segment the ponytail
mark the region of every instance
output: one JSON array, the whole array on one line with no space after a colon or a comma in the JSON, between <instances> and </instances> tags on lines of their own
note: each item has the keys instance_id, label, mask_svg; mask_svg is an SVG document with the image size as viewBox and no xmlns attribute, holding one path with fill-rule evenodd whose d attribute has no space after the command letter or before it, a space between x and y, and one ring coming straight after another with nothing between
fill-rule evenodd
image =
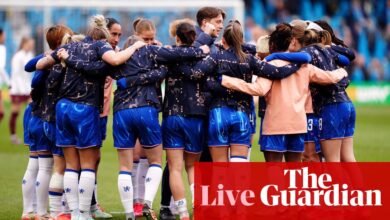
<instances>
[{"instance_id":1,"label":"ponytail","mask_svg":"<svg viewBox=\"0 0 390 220\"><path fill-rule=\"evenodd\" d=\"M332 28L329 24L329 23L324 20L318 20L313 22L317 23L320 26L325 30L329 32L331 36L331 42L337 45L341 45L345 47L347 47L343 41L337 37L336 36Z\"/></svg>"},{"instance_id":2,"label":"ponytail","mask_svg":"<svg viewBox=\"0 0 390 220\"><path fill-rule=\"evenodd\" d=\"M331 35L328 31L324 30L322 31L320 31L319 34L320 42L324 45L331 45L332 43L332 39Z\"/></svg>"},{"instance_id":3,"label":"ponytail","mask_svg":"<svg viewBox=\"0 0 390 220\"><path fill-rule=\"evenodd\" d=\"M303 40L303 46L307 46L312 44L316 44L320 42L321 42L319 38L319 36L318 32L312 29L307 29L309 30L305 30Z\"/></svg>"},{"instance_id":4,"label":"ponytail","mask_svg":"<svg viewBox=\"0 0 390 220\"><path fill-rule=\"evenodd\" d=\"M223 34L223 37L227 44L231 47L232 47L240 62L244 62L246 60L247 56L243 51L242 49L242 45L244 41L243 36L243 32L242 27L238 21L231 21L227 26Z\"/></svg>"}]
</instances>

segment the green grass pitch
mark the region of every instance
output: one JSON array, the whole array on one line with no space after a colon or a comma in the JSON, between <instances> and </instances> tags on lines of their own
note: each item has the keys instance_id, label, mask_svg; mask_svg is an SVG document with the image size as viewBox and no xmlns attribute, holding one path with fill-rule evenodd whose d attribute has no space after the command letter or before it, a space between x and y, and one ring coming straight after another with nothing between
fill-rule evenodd
<instances>
[{"instance_id":1,"label":"green grass pitch","mask_svg":"<svg viewBox=\"0 0 390 220\"><path fill-rule=\"evenodd\" d=\"M28 152L27 147L11 145L9 137L8 124L8 113L0 124L0 144L0 202L1 206L0 211L0 219L19 219L21 215L22 211L21 181L28 161ZM355 145L355 154L358 161L390 161L390 106L356 106L357 114L357 121L354 141ZM100 168L98 175L98 198L100 203L109 212L114 212L114 219L124 219L124 214L115 214L115 212L123 212L117 189L117 175L118 171L117 154L113 147L111 123L112 117L109 120L107 138L102 149L102 158ZM255 144L252 153L252 161L264 161L263 155L260 152L257 144L258 138L258 131L254 141ZM22 138L22 114L18 122L18 136ZM157 194L154 205L154 209L158 211L160 199L160 190Z\"/></svg>"}]
</instances>

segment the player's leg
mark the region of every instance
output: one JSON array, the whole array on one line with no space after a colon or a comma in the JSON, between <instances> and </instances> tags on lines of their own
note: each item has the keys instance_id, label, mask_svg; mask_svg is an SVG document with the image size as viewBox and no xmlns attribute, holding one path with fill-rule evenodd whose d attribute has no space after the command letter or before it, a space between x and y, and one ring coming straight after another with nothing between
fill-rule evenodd
<instances>
[{"instance_id":1,"label":"player's leg","mask_svg":"<svg viewBox=\"0 0 390 220\"><path fill-rule=\"evenodd\" d=\"M98 169L100 164L101 154L100 148L99 147L99 152L98 159L96 165L96 179L94 191L92 198L91 205L91 209L92 217L95 218L105 219L106 218L112 218L112 215L104 211L104 210L98 200L98 185L97 181ZM100 117L99 120L102 142L106 139L107 123L108 117L106 116L104 117Z\"/></svg>"},{"instance_id":2,"label":"player's leg","mask_svg":"<svg viewBox=\"0 0 390 220\"><path fill-rule=\"evenodd\" d=\"M22 220L27 219L25 220L30 219L34 217L36 212L36 194L35 187L36 179L38 172L38 153L36 152L30 152L29 155L29 159L25 173L23 177L22 184L23 205L23 209Z\"/></svg>"},{"instance_id":3,"label":"player's leg","mask_svg":"<svg viewBox=\"0 0 390 220\"><path fill-rule=\"evenodd\" d=\"M160 183L162 176L162 170L161 166L162 162L162 145L161 128L159 124L158 115L157 109L153 107L146 107L132 108L132 118L134 123L136 136L139 137L140 143L144 149L149 163L149 167L145 179L145 189L144 200L143 215L148 219L157 219L156 215L152 209L152 205Z\"/></svg>"},{"instance_id":4,"label":"player's leg","mask_svg":"<svg viewBox=\"0 0 390 220\"><path fill-rule=\"evenodd\" d=\"M146 155L150 164L145 178L145 186L144 203L143 212L144 216L148 219L154 219L152 220L158 219L152 209L153 202L162 178L162 170L161 166L162 160L162 145L160 144L154 147L145 149Z\"/></svg>"},{"instance_id":5,"label":"player's leg","mask_svg":"<svg viewBox=\"0 0 390 220\"><path fill-rule=\"evenodd\" d=\"M230 122L228 121L230 110L228 107L223 107L219 108L215 108L209 111L208 137L208 143L209 149L213 162L229 162L229 149L228 151L229 143L229 126Z\"/></svg>"},{"instance_id":6,"label":"player's leg","mask_svg":"<svg viewBox=\"0 0 390 220\"><path fill-rule=\"evenodd\" d=\"M79 155L78 150L74 147L68 147L63 147L64 156L66 163L66 168L64 174L64 190L66 199L72 218L78 218L79 214L79 197L78 193L79 189L79 182L80 166Z\"/></svg>"},{"instance_id":7,"label":"player's leg","mask_svg":"<svg viewBox=\"0 0 390 220\"><path fill-rule=\"evenodd\" d=\"M285 144L285 139L284 135L266 135L262 134L259 141L261 146L261 151L263 152L264 156L266 162L282 162L283 160L283 155L285 151L286 153L287 147Z\"/></svg>"},{"instance_id":8,"label":"player's leg","mask_svg":"<svg viewBox=\"0 0 390 220\"><path fill-rule=\"evenodd\" d=\"M229 162L248 162L248 149L251 143L251 138L253 131L250 120L246 112L240 111L231 111L231 119L229 131L230 131L229 137L230 145L230 155Z\"/></svg>"},{"instance_id":9,"label":"player's leg","mask_svg":"<svg viewBox=\"0 0 390 220\"><path fill-rule=\"evenodd\" d=\"M319 126L318 117L312 114L307 114L307 126L308 130L306 134L305 133L305 138L304 151L302 155L302 161L305 162L320 162L320 157L318 151L320 151L320 148L318 149L317 145L319 145L319 136L318 138L319 132Z\"/></svg>"},{"instance_id":10,"label":"player's leg","mask_svg":"<svg viewBox=\"0 0 390 220\"><path fill-rule=\"evenodd\" d=\"M50 215L47 213L48 205L48 196L50 179L52 174L53 164L52 145L51 147L50 141L45 134L43 121L40 117L33 116L30 121L30 130L37 146L38 156L39 156L38 160L39 168L36 183L37 205L37 215L42 218Z\"/></svg>"},{"instance_id":11,"label":"player's leg","mask_svg":"<svg viewBox=\"0 0 390 220\"><path fill-rule=\"evenodd\" d=\"M96 178L96 170L95 172L96 164L98 159L99 151L98 147L91 147L87 148L80 148L79 150L81 171L80 175L79 188L79 205L80 217L83 219L92 219L90 214L92 196L94 191Z\"/></svg>"},{"instance_id":12,"label":"player's leg","mask_svg":"<svg viewBox=\"0 0 390 220\"><path fill-rule=\"evenodd\" d=\"M134 220L134 195L135 192L133 182L134 176L132 175L134 158L133 156L136 139L133 128L135 122L132 118L132 109L124 109L114 113L113 124L113 130L114 146L117 150L118 154L119 167L118 182L118 190L120 195L121 201L125 211L126 215L126 219L130 219Z\"/></svg>"},{"instance_id":13,"label":"player's leg","mask_svg":"<svg viewBox=\"0 0 390 220\"><path fill-rule=\"evenodd\" d=\"M23 206L23 210L22 219L30 219L35 217L36 211L36 193L35 189L36 179L38 172L38 154L36 148L36 144L33 143L30 137L30 133L29 124L31 117L31 107L32 106L28 105L25 110L23 122L24 134L24 144L29 147L29 159L24 176L23 177L22 184Z\"/></svg>"},{"instance_id":14,"label":"player's leg","mask_svg":"<svg viewBox=\"0 0 390 220\"><path fill-rule=\"evenodd\" d=\"M63 183L65 195L68 207L72 218L78 218L79 214L79 197L78 195L79 185L80 163L78 150L76 148L77 141L75 140L76 135L73 130L73 124L70 118L73 114L74 108L73 109L74 104L66 99L62 99L57 102L56 107L56 126L55 130L56 134L55 136L56 146L61 147L64 155L65 163L65 170L63 179Z\"/></svg>"},{"instance_id":15,"label":"player's leg","mask_svg":"<svg viewBox=\"0 0 390 220\"><path fill-rule=\"evenodd\" d=\"M174 200L175 206L177 209L179 213L180 217L180 219L187 217L188 219L189 215L185 198L185 192L184 183L182 178L183 158L183 148L179 149L175 149L171 148L166 150L168 163L169 164L170 182L170 186Z\"/></svg>"},{"instance_id":16,"label":"player's leg","mask_svg":"<svg viewBox=\"0 0 390 220\"><path fill-rule=\"evenodd\" d=\"M124 208L126 217L127 220L132 219L130 220L135 220L135 218L133 206L133 192L134 194L133 188L134 190L132 183L132 175L131 170L132 172L133 154L133 149L126 148L128 149L118 149L119 170L118 181L118 188L122 204Z\"/></svg>"},{"instance_id":17,"label":"player's leg","mask_svg":"<svg viewBox=\"0 0 390 220\"><path fill-rule=\"evenodd\" d=\"M345 110L346 105L343 103L336 103L325 105L322 109L321 113L321 117L319 120L320 134L321 146L321 150L324 156L326 162L341 162L341 152L342 140L345 136L346 128L346 123L349 118L349 112Z\"/></svg>"},{"instance_id":18,"label":"player's leg","mask_svg":"<svg viewBox=\"0 0 390 220\"><path fill-rule=\"evenodd\" d=\"M192 208L194 205L194 197L195 169L195 162L199 162L202 150L206 142L206 133L203 131L206 130L207 126L206 120L202 118L188 118L183 130L185 131L185 141L184 156L185 168L187 173L188 181L190 187Z\"/></svg>"},{"instance_id":19,"label":"player's leg","mask_svg":"<svg viewBox=\"0 0 390 220\"><path fill-rule=\"evenodd\" d=\"M134 188L134 207L135 215L138 216L142 215L142 210L144 201L145 187L145 179L147 172L149 168L149 164L145 151L142 147L138 139L137 139L135 147L135 154L134 161L133 172L134 180L133 178Z\"/></svg>"},{"instance_id":20,"label":"player's leg","mask_svg":"<svg viewBox=\"0 0 390 220\"><path fill-rule=\"evenodd\" d=\"M16 144L21 144L21 142L17 136L16 133L16 124L17 120L22 104L22 100L21 96L16 96L12 95L11 98L11 115L9 121L9 126L11 143Z\"/></svg>"}]
</instances>

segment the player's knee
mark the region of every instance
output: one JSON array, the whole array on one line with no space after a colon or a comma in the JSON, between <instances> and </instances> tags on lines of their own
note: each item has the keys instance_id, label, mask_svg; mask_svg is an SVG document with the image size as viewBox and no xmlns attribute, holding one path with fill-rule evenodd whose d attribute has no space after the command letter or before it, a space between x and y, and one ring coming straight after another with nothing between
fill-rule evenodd
<instances>
[{"instance_id":1,"label":"player's knee","mask_svg":"<svg viewBox=\"0 0 390 220\"><path fill-rule=\"evenodd\" d=\"M63 189L63 175L55 172L52 176L50 181L49 186L50 190L57 190L62 191Z\"/></svg>"}]
</instances>

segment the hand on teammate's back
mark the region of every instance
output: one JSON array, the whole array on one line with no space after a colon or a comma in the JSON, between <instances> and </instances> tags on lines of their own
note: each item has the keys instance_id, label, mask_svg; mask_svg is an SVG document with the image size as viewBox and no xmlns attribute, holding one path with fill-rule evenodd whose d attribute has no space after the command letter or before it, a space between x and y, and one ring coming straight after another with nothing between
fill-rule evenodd
<instances>
[{"instance_id":1,"label":"hand on teammate's back","mask_svg":"<svg viewBox=\"0 0 390 220\"><path fill-rule=\"evenodd\" d=\"M57 54L58 58L62 59L60 60L65 60L69 57L69 53L65 49L61 48L61 49L57 51Z\"/></svg>"},{"instance_id":2,"label":"hand on teammate's back","mask_svg":"<svg viewBox=\"0 0 390 220\"><path fill-rule=\"evenodd\" d=\"M155 41L151 44L158 46L163 46L163 45L160 41L156 40L153 40Z\"/></svg>"},{"instance_id":3,"label":"hand on teammate's back","mask_svg":"<svg viewBox=\"0 0 390 220\"><path fill-rule=\"evenodd\" d=\"M133 48L136 50L141 48L145 46L146 45L148 45L146 43L141 41L138 41L132 45L132 49Z\"/></svg>"}]
</instances>

